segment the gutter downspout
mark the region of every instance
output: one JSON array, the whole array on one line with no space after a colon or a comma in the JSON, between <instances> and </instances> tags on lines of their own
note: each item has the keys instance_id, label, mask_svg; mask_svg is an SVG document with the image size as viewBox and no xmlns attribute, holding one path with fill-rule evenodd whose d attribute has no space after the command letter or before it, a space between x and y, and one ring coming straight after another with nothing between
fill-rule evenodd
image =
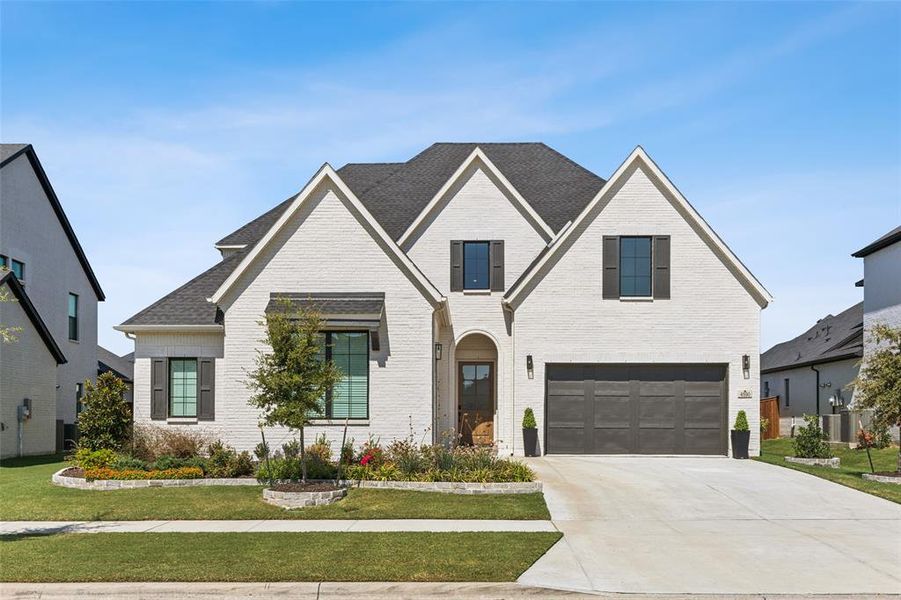
<instances>
[{"instance_id":1,"label":"gutter downspout","mask_svg":"<svg viewBox=\"0 0 901 600\"><path fill-rule=\"evenodd\" d=\"M515 385L516 377L516 356L515 313L511 306L507 303L503 301L502 306L510 315L511 343L511 360L510 399L511 403L510 407L511 417L511 435L510 456L515 456L516 434Z\"/></svg>"},{"instance_id":2,"label":"gutter downspout","mask_svg":"<svg viewBox=\"0 0 901 600\"><path fill-rule=\"evenodd\" d=\"M820 409L820 399L819 395L820 383L820 372L815 366L811 365L810 367L816 374L816 385L815 389L816 409L816 413L819 418L821 416Z\"/></svg>"}]
</instances>

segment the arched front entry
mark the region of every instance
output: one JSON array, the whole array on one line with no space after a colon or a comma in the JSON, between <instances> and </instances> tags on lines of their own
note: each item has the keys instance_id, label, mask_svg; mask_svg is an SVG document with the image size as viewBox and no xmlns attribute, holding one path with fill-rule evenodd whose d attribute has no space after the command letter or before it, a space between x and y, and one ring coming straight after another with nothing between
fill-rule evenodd
<instances>
[{"instance_id":1,"label":"arched front entry","mask_svg":"<svg viewBox=\"0 0 901 600\"><path fill-rule=\"evenodd\" d=\"M495 418L497 406L497 376L498 354L495 342L484 333L474 332L466 335L457 342L455 352L457 388L457 431L463 444L474 445L492 445L495 439Z\"/></svg>"}]
</instances>

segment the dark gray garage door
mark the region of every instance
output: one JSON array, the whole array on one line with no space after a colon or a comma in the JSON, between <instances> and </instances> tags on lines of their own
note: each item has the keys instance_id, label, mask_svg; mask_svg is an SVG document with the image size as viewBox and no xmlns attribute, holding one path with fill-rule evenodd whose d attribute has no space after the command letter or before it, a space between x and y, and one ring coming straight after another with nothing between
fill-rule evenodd
<instances>
[{"instance_id":1,"label":"dark gray garage door","mask_svg":"<svg viewBox=\"0 0 901 600\"><path fill-rule=\"evenodd\" d=\"M726 365L670 365L567 364L546 366L546 453L569 454L726 454Z\"/></svg>"}]
</instances>

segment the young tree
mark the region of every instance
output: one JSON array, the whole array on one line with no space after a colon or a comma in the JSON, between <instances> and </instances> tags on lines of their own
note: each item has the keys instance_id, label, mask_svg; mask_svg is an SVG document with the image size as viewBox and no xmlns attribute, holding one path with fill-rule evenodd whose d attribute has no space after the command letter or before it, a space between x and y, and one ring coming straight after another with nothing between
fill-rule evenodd
<instances>
[{"instance_id":1,"label":"young tree","mask_svg":"<svg viewBox=\"0 0 901 600\"><path fill-rule=\"evenodd\" d=\"M119 450L128 439L131 432L132 418L130 409L124 399L124 394L127 389L126 384L111 372L99 375L95 384L88 379L85 383L85 393L81 400L84 408L77 418L79 434L79 446L93 450L107 449Z\"/></svg>"},{"instance_id":2,"label":"young tree","mask_svg":"<svg viewBox=\"0 0 901 600\"><path fill-rule=\"evenodd\" d=\"M874 410L874 422L876 426L888 428L901 425L901 328L894 328L884 324L876 324L869 333L878 348L866 358L854 383L855 394L854 399L856 407ZM901 472L901 448L899 446L898 471Z\"/></svg>"},{"instance_id":3,"label":"young tree","mask_svg":"<svg viewBox=\"0 0 901 600\"><path fill-rule=\"evenodd\" d=\"M268 425L279 425L299 432L301 452L302 481L306 483L307 469L303 428L308 425L311 419L323 413L323 400L328 389L339 383L343 375L333 362L325 360L324 338L321 334L322 322L319 313L312 309L297 307L287 298L279 298L277 310L266 314L265 320L259 323L265 327L266 337L262 340L270 351L259 351L256 361L256 369L249 374L248 385L253 393L248 403L262 410L262 422Z\"/></svg>"}]
</instances>

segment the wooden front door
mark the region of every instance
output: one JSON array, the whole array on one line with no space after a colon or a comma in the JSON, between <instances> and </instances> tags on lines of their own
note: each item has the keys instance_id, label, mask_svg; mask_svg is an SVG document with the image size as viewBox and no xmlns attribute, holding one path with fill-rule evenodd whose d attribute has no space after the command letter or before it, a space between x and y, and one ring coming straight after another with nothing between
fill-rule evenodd
<instances>
[{"instance_id":1,"label":"wooden front door","mask_svg":"<svg viewBox=\"0 0 901 600\"><path fill-rule=\"evenodd\" d=\"M458 389L458 430L463 444L474 445L492 445L494 438L494 415L495 409L493 364L484 362L461 362L459 366Z\"/></svg>"}]
</instances>

